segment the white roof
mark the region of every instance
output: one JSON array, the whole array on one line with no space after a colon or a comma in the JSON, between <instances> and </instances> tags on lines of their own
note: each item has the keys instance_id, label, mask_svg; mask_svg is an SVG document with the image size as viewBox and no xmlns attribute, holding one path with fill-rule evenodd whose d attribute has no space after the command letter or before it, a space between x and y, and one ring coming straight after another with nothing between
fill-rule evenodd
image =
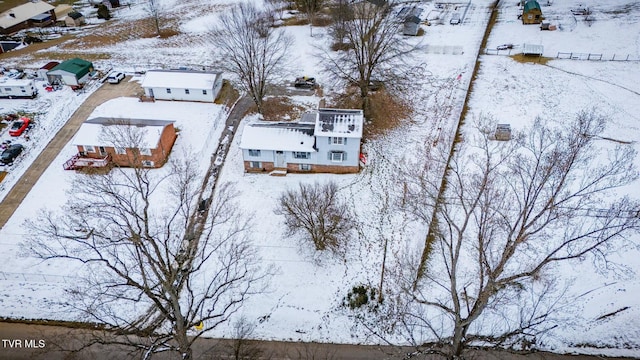
<instances>
[{"instance_id":1,"label":"white roof","mask_svg":"<svg viewBox=\"0 0 640 360\"><path fill-rule=\"evenodd\" d=\"M531 55L542 55L543 53L543 45L529 44L524 43L522 47L522 53L526 55L528 54Z\"/></svg>"},{"instance_id":2,"label":"white roof","mask_svg":"<svg viewBox=\"0 0 640 360\"><path fill-rule=\"evenodd\" d=\"M4 78L0 79L0 86L21 86L25 87L32 86L34 85L34 81L29 79L19 79Z\"/></svg>"},{"instance_id":3,"label":"white roof","mask_svg":"<svg viewBox=\"0 0 640 360\"><path fill-rule=\"evenodd\" d=\"M97 118L88 120L82 124L72 141L72 145L82 145L117 147L130 147L155 149L159 143L163 128L174 121L130 119L117 119ZM122 139L116 139L119 137L125 139L130 136L136 139L128 142ZM112 123L110 126L108 119ZM124 124L131 123L131 125ZM146 124L141 126L142 123Z\"/></svg>"},{"instance_id":4,"label":"white roof","mask_svg":"<svg viewBox=\"0 0 640 360\"><path fill-rule=\"evenodd\" d=\"M330 136L339 137L362 138L363 124L364 119L362 110L346 109L319 109L315 127L315 132L316 136Z\"/></svg>"},{"instance_id":5,"label":"white roof","mask_svg":"<svg viewBox=\"0 0 640 360\"><path fill-rule=\"evenodd\" d=\"M37 15L48 12L55 7L42 1L37 2L29 2L15 7L0 14L0 28L8 28L15 25L23 22ZM14 16L9 15L13 14Z\"/></svg>"},{"instance_id":6,"label":"white roof","mask_svg":"<svg viewBox=\"0 0 640 360\"><path fill-rule=\"evenodd\" d=\"M214 88L216 80L220 73L194 71L184 70L186 71L174 70L151 70L146 72L145 76L141 83L142 88L169 88L192 89L199 89L208 90Z\"/></svg>"},{"instance_id":7,"label":"white roof","mask_svg":"<svg viewBox=\"0 0 640 360\"><path fill-rule=\"evenodd\" d=\"M315 142L315 137L298 129L282 127L268 126L261 126L258 124L249 124L244 127L239 147L243 149L270 150L290 151L315 152L314 146Z\"/></svg>"}]
</instances>

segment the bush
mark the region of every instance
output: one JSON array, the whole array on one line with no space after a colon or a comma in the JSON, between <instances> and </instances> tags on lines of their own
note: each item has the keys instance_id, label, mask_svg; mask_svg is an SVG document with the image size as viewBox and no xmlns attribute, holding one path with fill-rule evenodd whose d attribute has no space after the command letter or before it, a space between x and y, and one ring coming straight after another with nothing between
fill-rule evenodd
<instances>
[{"instance_id":1,"label":"bush","mask_svg":"<svg viewBox=\"0 0 640 360\"><path fill-rule=\"evenodd\" d=\"M343 304L353 310L361 307L368 304L370 299L375 300L377 290L366 285L358 285L360 286L355 286L348 293L344 300Z\"/></svg>"}]
</instances>

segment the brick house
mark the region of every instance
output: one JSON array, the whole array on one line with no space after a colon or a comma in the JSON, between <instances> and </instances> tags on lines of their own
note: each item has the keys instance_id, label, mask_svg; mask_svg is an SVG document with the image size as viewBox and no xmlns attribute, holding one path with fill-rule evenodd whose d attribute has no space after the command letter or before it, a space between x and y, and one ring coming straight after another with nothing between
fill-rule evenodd
<instances>
[{"instance_id":1,"label":"brick house","mask_svg":"<svg viewBox=\"0 0 640 360\"><path fill-rule=\"evenodd\" d=\"M275 123L259 122L248 124L244 127L240 143L243 154L244 169L248 172L269 172L274 175L283 175L289 172L296 173L310 172L317 173L354 173L359 171L360 153L360 148L363 126L363 110L339 109L328 109L324 108L311 113L304 114L298 122L283 122Z\"/></svg>"},{"instance_id":2,"label":"brick house","mask_svg":"<svg viewBox=\"0 0 640 360\"><path fill-rule=\"evenodd\" d=\"M86 167L104 167L108 166L131 167L142 167L159 168L165 164L177 137L174 121L166 120L133 119L111 118L99 117L88 120L83 123L74 137L71 143L78 148L78 153L64 164L65 170L73 170Z\"/></svg>"}]
</instances>

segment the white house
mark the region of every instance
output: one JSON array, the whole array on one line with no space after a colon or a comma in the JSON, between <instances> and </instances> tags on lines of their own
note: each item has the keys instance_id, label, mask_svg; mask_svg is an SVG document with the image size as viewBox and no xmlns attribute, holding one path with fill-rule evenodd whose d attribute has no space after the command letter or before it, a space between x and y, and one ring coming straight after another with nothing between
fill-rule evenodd
<instances>
[{"instance_id":1,"label":"white house","mask_svg":"<svg viewBox=\"0 0 640 360\"><path fill-rule=\"evenodd\" d=\"M216 98L222 86L222 74L219 72L210 72L186 70L151 70L146 72L145 76L141 84L146 96L159 100L173 100L188 101L213 102Z\"/></svg>"},{"instance_id":2,"label":"white house","mask_svg":"<svg viewBox=\"0 0 640 360\"><path fill-rule=\"evenodd\" d=\"M247 172L274 172L278 174L289 172L355 173L359 171L360 148L363 126L363 110L339 109L329 109L323 108L316 112L304 114L300 121L275 123L267 122L258 122L247 124L244 128L239 146L242 150L243 154L244 167Z\"/></svg>"},{"instance_id":3,"label":"white house","mask_svg":"<svg viewBox=\"0 0 640 360\"><path fill-rule=\"evenodd\" d=\"M16 98L35 98L37 94L37 89L36 89L34 80L26 79L11 79L3 78L0 82L0 98L7 98L11 99Z\"/></svg>"}]
</instances>

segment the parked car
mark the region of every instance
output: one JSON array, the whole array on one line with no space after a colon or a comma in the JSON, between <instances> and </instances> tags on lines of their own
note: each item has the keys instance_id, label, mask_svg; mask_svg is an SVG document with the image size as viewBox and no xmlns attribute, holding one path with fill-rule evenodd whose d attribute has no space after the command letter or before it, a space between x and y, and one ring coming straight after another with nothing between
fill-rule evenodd
<instances>
[{"instance_id":1,"label":"parked car","mask_svg":"<svg viewBox=\"0 0 640 360\"><path fill-rule=\"evenodd\" d=\"M25 75L23 71L21 70L16 69L12 69L4 73L6 76L12 79L22 79Z\"/></svg>"},{"instance_id":2,"label":"parked car","mask_svg":"<svg viewBox=\"0 0 640 360\"><path fill-rule=\"evenodd\" d=\"M514 47L514 45L512 44L504 44L497 46L496 50L504 50L513 49Z\"/></svg>"},{"instance_id":3,"label":"parked car","mask_svg":"<svg viewBox=\"0 0 640 360\"><path fill-rule=\"evenodd\" d=\"M30 121L30 119L26 117L23 117L19 120L15 121L12 125L9 131L9 135L12 136L19 136L26 130L29 125Z\"/></svg>"},{"instance_id":4,"label":"parked car","mask_svg":"<svg viewBox=\"0 0 640 360\"><path fill-rule=\"evenodd\" d=\"M0 162L5 165L11 165L14 161L22 152L24 148L21 144L15 144L11 145L0 154Z\"/></svg>"},{"instance_id":5,"label":"parked car","mask_svg":"<svg viewBox=\"0 0 640 360\"><path fill-rule=\"evenodd\" d=\"M305 88L312 89L316 87L316 82L315 78L311 77L303 76L304 77L299 77L295 79L294 86L298 88Z\"/></svg>"},{"instance_id":6,"label":"parked car","mask_svg":"<svg viewBox=\"0 0 640 360\"><path fill-rule=\"evenodd\" d=\"M460 15L459 13L453 13L452 18L451 16L450 23L451 25L455 25L460 24L461 20Z\"/></svg>"},{"instance_id":7,"label":"parked car","mask_svg":"<svg viewBox=\"0 0 640 360\"><path fill-rule=\"evenodd\" d=\"M125 78L125 74L124 74L121 72L112 72L107 78L107 82L111 84L118 84Z\"/></svg>"}]
</instances>

